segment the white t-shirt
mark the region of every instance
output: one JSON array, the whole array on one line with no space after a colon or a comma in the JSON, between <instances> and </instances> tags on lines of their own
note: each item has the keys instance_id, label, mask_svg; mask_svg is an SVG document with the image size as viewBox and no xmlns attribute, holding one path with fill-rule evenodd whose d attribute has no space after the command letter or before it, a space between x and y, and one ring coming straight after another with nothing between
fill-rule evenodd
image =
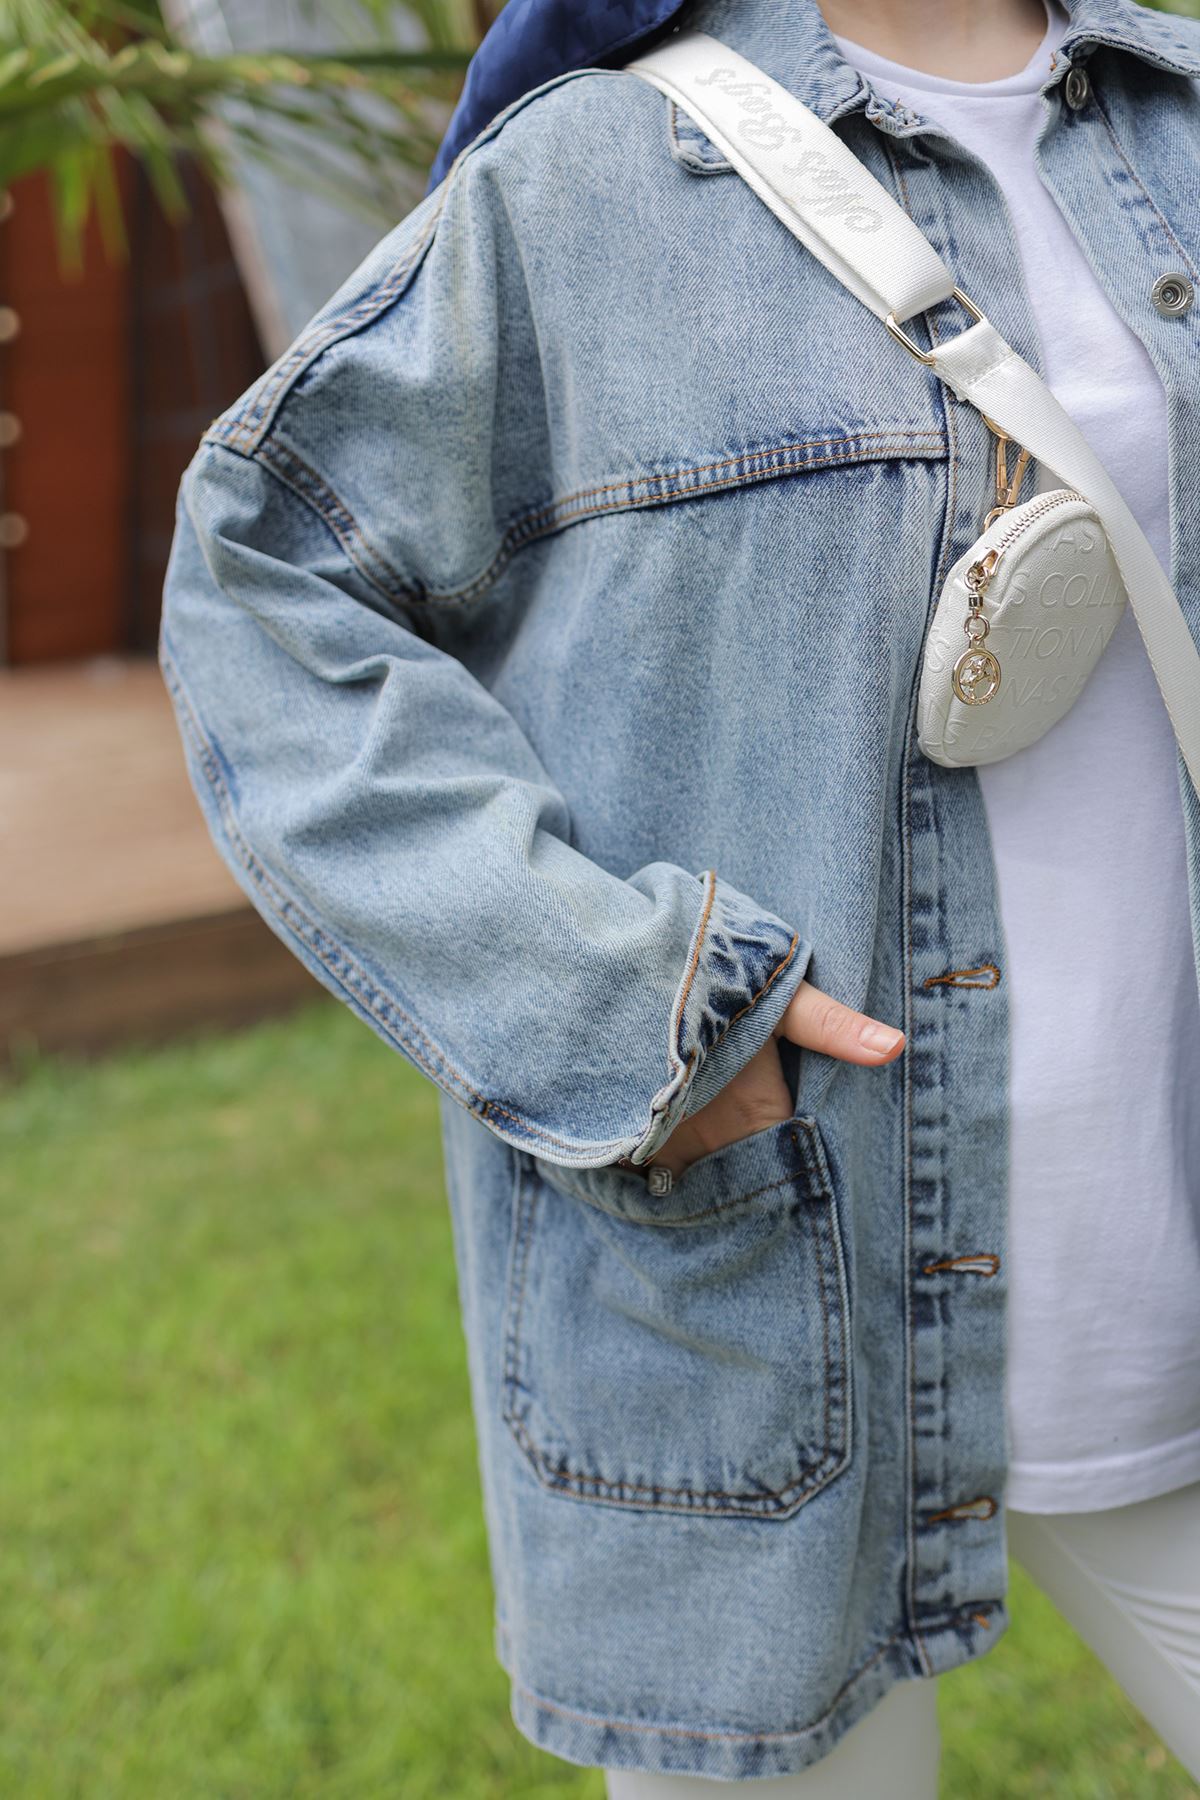
<instances>
[{"instance_id":1,"label":"white t-shirt","mask_svg":"<svg viewBox=\"0 0 1200 1800\"><path fill-rule=\"evenodd\" d=\"M1012 1508L1045 1513L1094 1510L1139 1501L1200 1478L1200 1005L1192 947L1175 739L1129 607L1078 703L1038 743L979 772L996 865L1011 1027L1008 1425L1011 1457L1006 1497ZM895 64L840 36L836 43L877 92L945 130L992 171L1007 203L1041 345L1044 377L1121 490L1165 570L1171 572L1165 393L1143 344L1116 313L1036 167L1033 146L1046 112L1038 95L1069 19L1056 0L1047 0L1047 33L1024 71L982 84L945 79ZM958 268L959 283L988 311L970 268ZM1038 469L1036 487L1062 485L1051 472ZM991 476L985 462L978 471L981 505ZM1031 471L1021 498L1036 490Z\"/></svg>"}]
</instances>

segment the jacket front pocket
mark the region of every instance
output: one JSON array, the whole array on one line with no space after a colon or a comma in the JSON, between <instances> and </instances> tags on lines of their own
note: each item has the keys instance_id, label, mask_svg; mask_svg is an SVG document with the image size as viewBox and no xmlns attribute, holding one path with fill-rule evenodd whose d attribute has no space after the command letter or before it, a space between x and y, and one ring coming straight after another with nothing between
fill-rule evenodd
<instances>
[{"instance_id":1,"label":"jacket front pocket","mask_svg":"<svg viewBox=\"0 0 1200 1800\"><path fill-rule=\"evenodd\" d=\"M788 1517L847 1467L852 1439L849 1295L842 1233L825 1151L815 1121L793 1118L735 1142L689 1166L665 1199L650 1197L643 1176L613 1168L571 1169L526 1156L520 1165L508 1270L503 1405L504 1418L539 1482L557 1493L617 1506L723 1516Z\"/></svg>"}]
</instances>

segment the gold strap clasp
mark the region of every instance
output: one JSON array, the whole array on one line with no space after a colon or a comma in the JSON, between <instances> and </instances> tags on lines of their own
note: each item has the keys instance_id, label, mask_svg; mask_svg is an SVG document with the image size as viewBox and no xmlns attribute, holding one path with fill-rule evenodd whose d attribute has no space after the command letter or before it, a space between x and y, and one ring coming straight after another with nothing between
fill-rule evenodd
<instances>
[{"instance_id":1,"label":"gold strap clasp","mask_svg":"<svg viewBox=\"0 0 1200 1800\"><path fill-rule=\"evenodd\" d=\"M1030 457L1029 450L1021 447L1013 472L1009 475L1007 464L1008 445L1013 441L988 415L980 413L983 420L995 437L995 502L984 518L984 530L1016 504L1021 485Z\"/></svg>"},{"instance_id":2,"label":"gold strap clasp","mask_svg":"<svg viewBox=\"0 0 1200 1800\"><path fill-rule=\"evenodd\" d=\"M888 313L884 322L889 332L918 360L927 365L934 362L934 355L921 349L902 329L896 320L894 313ZM952 298L957 299L971 316L974 322L983 322L984 313L968 297L957 285L952 291Z\"/></svg>"}]
</instances>

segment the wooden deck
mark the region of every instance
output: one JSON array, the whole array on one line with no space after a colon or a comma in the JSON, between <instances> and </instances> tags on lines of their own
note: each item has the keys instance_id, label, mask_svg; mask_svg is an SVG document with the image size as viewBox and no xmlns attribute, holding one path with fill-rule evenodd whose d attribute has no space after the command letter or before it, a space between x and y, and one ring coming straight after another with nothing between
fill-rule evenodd
<instances>
[{"instance_id":1,"label":"wooden deck","mask_svg":"<svg viewBox=\"0 0 1200 1800\"><path fill-rule=\"evenodd\" d=\"M22 1046L87 1053L130 1041L155 1042L202 1028L241 1024L324 992L248 904L215 850L189 783L170 703L154 660L102 658L82 663L0 671L0 1060L19 1056Z\"/></svg>"}]
</instances>

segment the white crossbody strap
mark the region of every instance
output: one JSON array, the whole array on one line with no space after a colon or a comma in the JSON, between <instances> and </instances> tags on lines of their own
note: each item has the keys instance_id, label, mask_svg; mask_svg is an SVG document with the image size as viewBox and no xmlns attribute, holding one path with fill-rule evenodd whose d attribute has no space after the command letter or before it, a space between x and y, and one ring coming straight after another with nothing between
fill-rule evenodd
<instances>
[{"instance_id":1,"label":"white crossbody strap","mask_svg":"<svg viewBox=\"0 0 1200 1800\"><path fill-rule=\"evenodd\" d=\"M901 321L953 295L955 280L923 234L864 165L816 115L745 58L705 33L686 32L625 65L681 105L757 194L816 257L882 320L890 313Z\"/></svg>"},{"instance_id":2,"label":"white crossbody strap","mask_svg":"<svg viewBox=\"0 0 1200 1800\"><path fill-rule=\"evenodd\" d=\"M961 289L918 227L861 162L815 114L746 59L707 34L687 31L626 65L682 107L765 203L811 252L962 400L971 404L1093 505L1105 528L1191 780L1200 793L1200 656L1173 589L1135 518L1082 434L1030 364L1014 351ZM962 333L924 352L899 327L914 314L950 297L957 297L975 321Z\"/></svg>"}]
</instances>

